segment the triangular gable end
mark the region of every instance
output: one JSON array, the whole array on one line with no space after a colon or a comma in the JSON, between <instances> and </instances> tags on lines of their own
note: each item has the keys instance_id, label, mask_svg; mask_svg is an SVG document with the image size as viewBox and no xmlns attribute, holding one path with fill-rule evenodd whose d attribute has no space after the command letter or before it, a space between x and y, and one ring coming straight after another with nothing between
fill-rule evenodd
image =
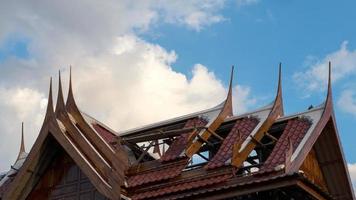
<instances>
[{"instance_id":1,"label":"triangular gable end","mask_svg":"<svg viewBox=\"0 0 356 200\"><path fill-rule=\"evenodd\" d=\"M324 110L320 119L309 137L304 144L302 144L300 151L294 152L295 156L291 160L291 168L286 172L291 174L300 171L298 170L306 171L306 176L312 174L312 177L308 177L311 181L316 183L330 194L336 199L344 200L349 199L355 199L349 174L343 151L341 148L341 144L336 124L333 106L331 80L331 65L329 62L329 69L328 88L327 97L324 106ZM309 171L313 169L313 172Z\"/></svg>"},{"instance_id":2,"label":"triangular gable end","mask_svg":"<svg viewBox=\"0 0 356 200\"><path fill-rule=\"evenodd\" d=\"M52 138L51 145L55 146L57 151L55 155L52 159L46 170L41 174L41 178L36 185L29 194L26 199L28 200L49 199L80 199L95 200L99 199L103 200L109 199L104 196L96 189L92 183L79 167L54 138Z\"/></svg>"},{"instance_id":3,"label":"triangular gable end","mask_svg":"<svg viewBox=\"0 0 356 200\"><path fill-rule=\"evenodd\" d=\"M108 164L104 159L95 149L92 144L88 145L93 149L84 151L83 140L77 138L84 137L82 132L80 136L79 127L76 128L78 132L77 131L73 138L74 123L69 126L62 118L62 121L56 117L61 111L54 113L52 95L52 80L51 78L47 109L45 119L38 137L33 146L25 162L12 183L4 195L4 200L9 199L26 199L30 192L34 189L49 166L54 157L58 153L58 149L64 149L67 154L73 159L75 163L80 169L89 179L90 181L101 194L110 199L121 199L121 185L123 184L121 174L124 174L122 169L119 174L116 167L114 167L112 163ZM124 169L126 164L124 162L120 168ZM97 157L101 158L103 161L99 163ZM60 89L59 100L64 101L60 97L61 93ZM65 109L63 104L60 109ZM116 157L117 151L113 151ZM95 156L93 152L97 153Z\"/></svg>"}]
</instances>

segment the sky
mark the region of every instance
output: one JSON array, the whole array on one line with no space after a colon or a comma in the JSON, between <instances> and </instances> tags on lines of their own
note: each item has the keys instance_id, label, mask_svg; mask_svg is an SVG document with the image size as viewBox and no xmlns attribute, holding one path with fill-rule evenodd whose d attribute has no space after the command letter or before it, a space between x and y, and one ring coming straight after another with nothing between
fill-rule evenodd
<instances>
[{"instance_id":1,"label":"sky","mask_svg":"<svg viewBox=\"0 0 356 200\"><path fill-rule=\"evenodd\" d=\"M338 129L352 179L356 183L356 157L354 143L356 136L353 129L356 119L356 30L354 23L356 2L351 0L334 1L258 0L147 0L133 1L127 0L89 1L70 0L57 1L31 0L0 0L0 140L0 171L7 171L16 158L19 149L21 122L25 122L25 141L28 151L37 136L43 120L47 99L49 77L58 80L58 70L63 71L63 84L68 82L69 65L73 68L74 91L79 108L118 131L215 106L221 102L226 95L231 65L235 65L234 94L234 113L242 113L270 103L274 98L278 74L278 64L282 62L283 80L283 93L285 113L290 114L306 110L311 105L317 106L324 101L326 96L327 62L332 61L333 97Z\"/></svg>"}]
</instances>

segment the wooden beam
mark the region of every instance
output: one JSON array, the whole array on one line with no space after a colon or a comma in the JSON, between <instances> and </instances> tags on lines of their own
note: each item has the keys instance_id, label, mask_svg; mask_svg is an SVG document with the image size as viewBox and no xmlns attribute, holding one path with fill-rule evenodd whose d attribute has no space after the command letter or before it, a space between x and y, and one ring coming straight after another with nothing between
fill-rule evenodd
<instances>
[{"instance_id":1,"label":"wooden beam","mask_svg":"<svg viewBox=\"0 0 356 200\"><path fill-rule=\"evenodd\" d=\"M226 117L231 116L232 116L232 88L233 72L234 68L232 66L230 81L228 94L223 106L220 112L217 116L204 131L197 133L204 139L205 142L212 134L212 132L216 131L224 121ZM190 158L199 151L199 150L203 144L204 143L200 140L196 139L197 140L193 140L192 144L188 146L185 152L186 155Z\"/></svg>"},{"instance_id":2,"label":"wooden beam","mask_svg":"<svg viewBox=\"0 0 356 200\"><path fill-rule=\"evenodd\" d=\"M304 183L302 181L298 181L297 184L297 185L309 194L315 198L319 200L326 200L326 198L322 195L310 187L308 186Z\"/></svg>"},{"instance_id":3,"label":"wooden beam","mask_svg":"<svg viewBox=\"0 0 356 200\"><path fill-rule=\"evenodd\" d=\"M66 109L71 117L75 120L76 124L80 131L84 133L89 141L112 167L114 169L117 171L123 171L127 170L129 164L128 159L128 155L119 143L116 148L113 148L103 140L103 138L98 135L93 129L86 121L82 115L76 104L73 93L72 84L72 76L70 72L69 90L66 105Z\"/></svg>"},{"instance_id":4,"label":"wooden beam","mask_svg":"<svg viewBox=\"0 0 356 200\"><path fill-rule=\"evenodd\" d=\"M200 127L185 128L173 130L165 131L158 131L143 135L135 136L131 136L123 137L122 140L127 142L134 143L144 142L154 140L168 138L170 138L178 136L182 134L190 132L194 130L200 130L206 127L202 126L198 126Z\"/></svg>"},{"instance_id":5,"label":"wooden beam","mask_svg":"<svg viewBox=\"0 0 356 200\"><path fill-rule=\"evenodd\" d=\"M267 132L265 132L265 135L271 139L275 142L279 141L278 140L277 138Z\"/></svg>"},{"instance_id":6,"label":"wooden beam","mask_svg":"<svg viewBox=\"0 0 356 200\"><path fill-rule=\"evenodd\" d=\"M223 190L215 193L206 193L203 195L199 195L201 196L194 197L194 199L201 200L208 200L210 199L219 200L231 198L254 193L264 191L280 188L296 185L296 180L285 179L287 180L276 181L262 184L251 184L244 186L232 188L227 190Z\"/></svg>"},{"instance_id":7,"label":"wooden beam","mask_svg":"<svg viewBox=\"0 0 356 200\"><path fill-rule=\"evenodd\" d=\"M104 179L95 169L95 167L93 166L87 161L85 159L79 152L76 148L73 142L67 135L66 137L64 126L60 125L58 126L60 127L53 127L50 132L56 139L70 156L75 162L83 172L91 181L94 186L104 195L109 198L113 198L115 194L113 194L108 183Z\"/></svg>"},{"instance_id":8,"label":"wooden beam","mask_svg":"<svg viewBox=\"0 0 356 200\"><path fill-rule=\"evenodd\" d=\"M208 128L205 129L215 137L219 139L221 141L223 141L225 139L223 138L214 131Z\"/></svg>"},{"instance_id":9,"label":"wooden beam","mask_svg":"<svg viewBox=\"0 0 356 200\"><path fill-rule=\"evenodd\" d=\"M261 140L265 134L270 128L272 126L276 119L283 115L283 104L282 95L281 74L281 64L279 67L279 76L277 92L273 105L266 119L265 118L263 122L259 122L262 123L262 124L253 136L249 143L248 143L244 146L242 146L240 150L236 151L233 152L233 154L232 165L236 167L237 168L239 168L249 155L255 148L256 146Z\"/></svg>"}]
</instances>

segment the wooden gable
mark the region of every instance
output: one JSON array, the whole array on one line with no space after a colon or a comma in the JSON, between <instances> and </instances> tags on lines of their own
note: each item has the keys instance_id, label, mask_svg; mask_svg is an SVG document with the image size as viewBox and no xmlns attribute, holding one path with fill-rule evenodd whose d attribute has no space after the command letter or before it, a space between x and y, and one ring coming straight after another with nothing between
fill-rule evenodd
<instances>
[{"instance_id":1,"label":"wooden gable","mask_svg":"<svg viewBox=\"0 0 356 200\"><path fill-rule=\"evenodd\" d=\"M59 144L53 144L60 150L56 153L48 167L41 176L40 179L27 198L27 200L36 200L40 199L57 200L61 199L80 200L84 199L87 200L104 200L108 199L97 190L90 180L80 168L68 154L61 148Z\"/></svg>"}]
</instances>

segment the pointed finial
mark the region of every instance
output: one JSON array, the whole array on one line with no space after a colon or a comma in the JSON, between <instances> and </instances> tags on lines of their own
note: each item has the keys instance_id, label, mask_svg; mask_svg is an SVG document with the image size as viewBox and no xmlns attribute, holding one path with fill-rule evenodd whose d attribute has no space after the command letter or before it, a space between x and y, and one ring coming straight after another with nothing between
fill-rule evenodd
<instances>
[{"instance_id":1,"label":"pointed finial","mask_svg":"<svg viewBox=\"0 0 356 200\"><path fill-rule=\"evenodd\" d=\"M69 85L70 91L72 91L72 67L70 64L70 72Z\"/></svg>"},{"instance_id":2,"label":"pointed finial","mask_svg":"<svg viewBox=\"0 0 356 200\"><path fill-rule=\"evenodd\" d=\"M279 72L278 77L278 84L277 95L281 95L282 91L282 65L280 61L279 65L279 69L278 74Z\"/></svg>"},{"instance_id":3,"label":"pointed finial","mask_svg":"<svg viewBox=\"0 0 356 200\"><path fill-rule=\"evenodd\" d=\"M233 82L232 84L233 80L234 71L234 67L232 64L230 77L229 84L228 97L228 99L231 94L232 92L232 86Z\"/></svg>"},{"instance_id":4,"label":"pointed finial","mask_svg":"<svg viewBox=\"0 0 356 200\"><path fill-rule=\"evenodd\" d=\"M280 61L279 65L278 74L278 83L276 96L274 102L274 107L279 110L279 116L283 116L284 114L283 102L282 93L282 65Z\"/></svg>"},{"instance_id":5,"label":"pointed finial","mask_svg":"<svg viewBox=\"0 0 356 200\"><path fill-rule=\"evenodd\" d=\"M68 94L66 104L67 110L71 105L71 104L75 105L75 101L73 92L72 83L72 66L70 66L70 71L69 86Z\"/></svg>"},{"instance_id":6,"label":"pointed finial","mask_svg":"<svg viewBox=\"0 0 356 200\"><path fill-rule=\"evenodd\" d=\"M62 89L61 78L61 73L59 70L59 77L58 88L58 92L57 101L56 108L55 112L57 116L64 108L65 110L65 106L64 102Z\"/></svg>"},{"instance_id":7,"label":"pointed finial","mask_svg":"<svg viewBox=\"0 0 356 200\"><path fill-rule=\"evenodd\" d=\"M332 83L331 74L332 72L331 63L329 60L328 67L328 84L326 101L325 105L328 106L333 107L332 102Z\"/></svg>"},{"instance_id":8,"label":"pointed finial","mask_svg":"<svg viewBox=\"0 0 356 200\"><path fill-rule=\"evenodd\" d=\"M21 133L21 143L20 152L25 152L24 136L24 122L22 122Z\"/></svg>"},{"instance_id":9,"label":"pointed finial","mask_svg":"<svg viewBox=\"0 0 356 200\"><path fill-rule=\"evenodd\" d=\"M47 118L53 114L54 114L53 105L52 87L52 76L50 79L49 93L48 97L48 101L46 113L46 117L44 118Z\"/></svg>"},{"instance_id":10,"label":"pointed finial","mask_svg":"<svg viewBox=\"0 0 356 200\"><path fill-rule=\"evenodd\" d=\"M282 64L280 61L279 66L279 72L278 81L278 85L281 85L282 73Z\"/></svg>"},{"instance_id":11,"label":"pointed finial","mask_svg":"<svg viewBox=\"0 0 356 200\"><path fill-rule=\"evenodd\" d=\"M331 63L329 60L328 73L328 94L330 92L331 94L331 88L332 90L331 85L331 75L332 71L331 67Z\"/></svg>"},{"instance_id":12,"label":"pointed finial","mask_svg":"<svg viewBox=\"0 0 356 200\"><path fill-rule=\"evenodd\" d=\"M26 151L25 152L24 137L24 124L22 121L21 134L21 141L20 148L16 161L20 160L20 159L24 158Z\"/></svg>"},{"instance_id":13,"label":"pointed finial","mask_svg":"<svg viewBox=\"0 0 356 200\"><path fill-rule=\"evenodd\" d=\"M229 88L226 101L225 104L226 105L230 107L229 110L229 116L232 116L233 114L232 99L232 91L233 79L234 71L234 67L232 64L231 71L231 72L229 84Z\"/></svg>"}]
</instances>

